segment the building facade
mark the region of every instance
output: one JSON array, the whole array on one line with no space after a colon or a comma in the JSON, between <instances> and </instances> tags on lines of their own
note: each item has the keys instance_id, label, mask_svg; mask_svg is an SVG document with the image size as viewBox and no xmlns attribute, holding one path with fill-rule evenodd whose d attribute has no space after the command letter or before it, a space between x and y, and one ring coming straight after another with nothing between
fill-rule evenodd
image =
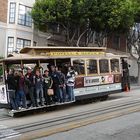
<instances>
[{"instance_id":1,"label":"building facade","mask_svg":"<svg viewBox=\"0 0 140 140\"><path fill-rule=\"evenodd\" d=\"M31 9L35 1L36 0L0 0L0 56L3 57L7 57L7 55L14 52L18 52L21 49L26 46L34 46L38 45L45 46L47 45L47 35L40 32L34 30L33 22L31 17L30 14Z\"/></svg>"},{"instance_id":2,"label":"building facade","mask_svg":"<svg viewBox=\"0 0 140 140\"><path fill-rule=\"evenodd\" d=\"M132 79L131 81L133 82L133 78L135 80L134 82L136 82L135 78L136 79L137 79L138 73L138 65L136 60L132 57L131 56L127 47L127 39L125 35L123 34L117 35L119 34L113 34L107 38L107 52L109 52L113 53L117 55L127 55L128 57L128 64L130 65L129 70L131 79ZM133 55L137 55L136 52L135 48L134 50L133 48Z\"/></svg>"}]
</instances>

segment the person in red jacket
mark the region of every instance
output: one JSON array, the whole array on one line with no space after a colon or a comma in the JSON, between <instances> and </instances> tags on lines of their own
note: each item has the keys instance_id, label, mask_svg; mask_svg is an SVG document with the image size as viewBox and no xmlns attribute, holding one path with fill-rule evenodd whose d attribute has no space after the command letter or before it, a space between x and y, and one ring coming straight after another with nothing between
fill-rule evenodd
<instances>
[{"instance_id":1,"label":"person in red jacket","mask_svg":"<svg viewBox=\"0 0 140 140\"><path fill-rule=\"evenodd\" d=\"M20 108L22 108L26 109L27 108L26 99L25 90L24 92L25 86L25 78L23 74L23 71L21 70L20 69L18 75L17 79L18 77L17 82L17 87L16 100L17 104L20 110Z\"/></svg>"}]
</instances>

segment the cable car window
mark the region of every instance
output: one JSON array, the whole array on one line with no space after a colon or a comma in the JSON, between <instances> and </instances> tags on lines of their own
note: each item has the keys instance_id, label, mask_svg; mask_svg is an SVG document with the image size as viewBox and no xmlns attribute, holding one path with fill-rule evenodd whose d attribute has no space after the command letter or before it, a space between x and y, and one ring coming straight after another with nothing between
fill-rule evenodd
<instances>
[{"instance_id":1,"label":"cable car window","mask_svg":"<svg viewBox=\"0 0 140 140\"><path fill-rule=\"evenodd\" d=\"M119 67L119 60L117 59L112 59L110 60L111 66L111 72L115 72L113 73L117 72L120 72Z\"/></svg>"},{"instance_id":2,"label":"cable car window","mask_svg":"<svg viewBox=\"0 0 140 140\"><path fill-rule=\"evenodd\" d=\"M101 59L103 60L99 60L100 73L109 73L109 64L107 59Z\"/></svg>"},{"instance_id":3,"label":"cable car window","mask_svg":"<svg viewBox=\"0 0 140 140\"><path fill-rule=\"evenodd\" d=\"M79 60L73 60L73 65L75 70L78 74L79 75L85 74L85 61L81 59L77 59Z\"/></svg>"},{"instance_id":4,"label":"cable car window","mask_svg":"<svg viewBox=\"0 0 140 140\"><path fill-rule=\"evenodd\" d=\"M88 60L86 61L87 65L87 74L97 74L98 73L97 66L97 60Z\"/></svg>"}]
</instances>

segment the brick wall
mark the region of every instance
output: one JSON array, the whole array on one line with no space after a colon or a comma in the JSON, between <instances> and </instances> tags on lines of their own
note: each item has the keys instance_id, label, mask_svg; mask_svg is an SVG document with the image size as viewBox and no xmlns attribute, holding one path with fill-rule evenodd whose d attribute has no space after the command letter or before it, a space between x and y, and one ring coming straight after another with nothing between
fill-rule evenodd
<instances>
[{"instance_id":1,"label":"brick wall","mask_svg":"<svg viewBox=\"0 0 140 140\"><path fill-rule=\"evenodd\" d=\"M7 14L8 4L8 0L0 0L0 22L8 23L7 22Z\"/></svg>"}]
</instances>

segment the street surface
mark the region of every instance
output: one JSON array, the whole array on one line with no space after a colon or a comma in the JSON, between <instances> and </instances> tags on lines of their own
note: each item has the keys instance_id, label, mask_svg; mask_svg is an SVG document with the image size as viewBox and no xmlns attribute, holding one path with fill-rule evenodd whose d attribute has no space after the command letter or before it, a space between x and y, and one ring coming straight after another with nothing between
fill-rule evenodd
<instances>
[{"instance_id":1,"label":"street surface","mask_svg":"<svg viewBox=\"0 0 140 140\"><path fill-rule=\"evenodd\" d=\"M100 140L140 140L140 112L135 112L137 113L132 113L128 115L126 115L108 120L100 122L98 122L82 127L77 128L63 132L51 135L47 137L39 139L40 140L72 140L70 139L77 140L95 140L93 139ZM43 121L51 119L55 119L57 117L62 117L68 115L69 115L80 112L84 112L91 109L96 110L101 108L110 107L114 105L118 105L127 102L138 101L139 103L140 99L140 87L135 86L130 92L125 92L117 94L112 94L107 101L101 102L92 103L83 105L72 106L61 110L58 110L50 112L45 112L19 118L15 118L7 117L3 111L1 109L0 116L0 139L4 138L4 139L8 138L14 140L18 140L19 136L23 136L19 129L14 129L20 127L21 127L32 124L39 123ZM40 128L41 131L41 129L46 132L48 131L49 127L47 128ZM33 135L36 134L36 131L31 132L33 133L28 133Z\"/></svg>"},{"instance_id":2,"label":"street surface","mask_svg":"<svg viewBox=\"0 0 140 140\"><path fill-rule=\"evenodd\" d=\"M140 140L140 112L135 112L137 113L134 113L116 118L109 120L101 122L100 122L86 126L65 132L59 133L43 138L37 140L59 140L57 139L64 140ZM140 89L139 91L137 87L137 90L131 91L132 95L132 96L136 96L136 94L140 93ZM127 94L130 95L130 93Z\"/></svg>"},{"instance_id":3,"label":"street surface","mask_svg":"<svg viewBox=\"0 0 140 140\"><path fill-rule=\"evenodd\" d=\"M136 113L135 113L127 115L117 118L101 122L93 124L79 128L69 131L52 135L45 138L37 139L40 140L140 140L140 112Z\"/></svg>"}]
</instances>

